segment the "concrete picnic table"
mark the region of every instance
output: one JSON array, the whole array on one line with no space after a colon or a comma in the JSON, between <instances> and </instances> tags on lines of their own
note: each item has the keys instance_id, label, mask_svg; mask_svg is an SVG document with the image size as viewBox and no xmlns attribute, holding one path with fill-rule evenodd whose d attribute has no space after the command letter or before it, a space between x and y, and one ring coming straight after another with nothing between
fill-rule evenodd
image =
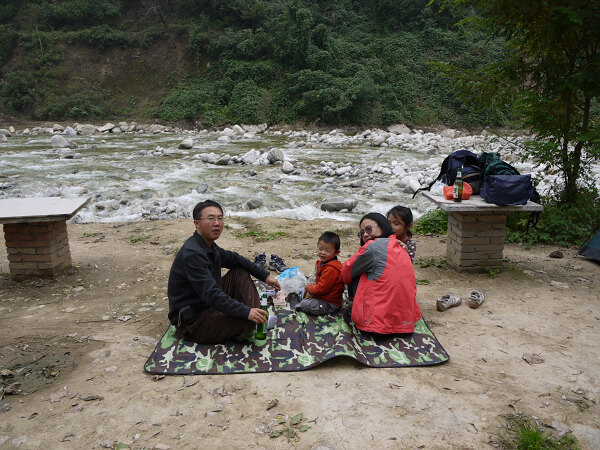
<instances>
[{"instance_id":1,"label":"concrete picnic table","mask_svg":"<svg viewBox=\"0 0 600 450\"><path fill-rule=\"evenodd\" d=\"M89 202L90 198L73 198L41 197L39 198L20 198L0 199L0 221L3 225L10 274L12 279L18 281L32 277L54 277L66 269L71 267L71 257L68 239L66 221L72 217Z\"/></svg>"},{"instance_id":2,"label":"concrete picnic table","mask_svg":"<svg viewBox=\"0 0 600 450\"><path fill-rule=\"evenodd\" d=\"M469 199L456 203L441 196L435 195L430 192L423 192L424 196L437 204L448 213L446 260L449 266L460 271L471 272L482 272L492 269L503 269L503 253L507 213L517 211L538 212L544 210L542 205L529 201L524 205L499 206L486 202L478 195L472 195Z\"/></svg>"}]
</instances>

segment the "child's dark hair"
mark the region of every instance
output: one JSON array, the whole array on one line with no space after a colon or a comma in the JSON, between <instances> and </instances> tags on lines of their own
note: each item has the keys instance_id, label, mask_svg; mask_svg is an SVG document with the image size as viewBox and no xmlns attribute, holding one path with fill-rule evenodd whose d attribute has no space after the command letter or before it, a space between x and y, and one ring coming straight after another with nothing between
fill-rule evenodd
<instances>
[{"instance_id":1,"label":"child's dark hair","mask_svg":"<svg viewBox=\"0 0 600 450\"><path fill-rule=\"evenodd\" d=\"M397 220L402 219L407 227L413 223L413 215L411 209L405 206L397 205L392 208L388 211L386 215L388 218L391 216ZM410 230L406 230L407 235L410 237L412 236L412 232Z\"/></svg>"},{"instance_id":2,"label":"child's dark hair","mask_svg":"<svg viewBox=\"0 0 600 450\"><path fill-rule=\"evenodd\" d=\"M325 232L319 237L318 241L321 241L328 244L333 244L336 251L339 251L341 246L340 237L335 233L328 231L326 232Z\"/></svg>"}]
</instances>

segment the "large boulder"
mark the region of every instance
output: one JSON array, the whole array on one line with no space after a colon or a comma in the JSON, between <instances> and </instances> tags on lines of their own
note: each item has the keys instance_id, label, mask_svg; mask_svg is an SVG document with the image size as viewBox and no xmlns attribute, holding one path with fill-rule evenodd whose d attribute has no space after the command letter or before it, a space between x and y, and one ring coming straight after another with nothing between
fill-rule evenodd
<instances>
[{"instance_id":1,"label":"large boulder","mask_svg":"<svg viewBox=\"0 0 600 450\"><path fill-rule=\"evenodd\" d=\"M353 199L339 198L335 198L333 199L329 199L324 201L320 206L321 210L331 212L338 212L344 210L352 211L357 205L358 201Z\"/></svg>"},{"instance_id":2,"label":"large boulder","mask_svg":"<svg viewBox=\"0 0 600 450\"><path fill-rule=\"evenodd\" d=\"M251 149L243 155L242 154L241 160L244 164L249 165L251 165L255 163L259 157L260 156L260 152L255 149Z\"/></svg>"},{"instance_id":3,"label":"large boulder","mask_svg":"<svg viewBox=\"0 0 600 450\"><path fill-rule=\"evenodd\" d=\"M399 134L408 134L412 131L406 125L402 124L393 124L388 127L388 131L392 133Z\"/></svg>"},{"instance_id":4,"label":"large boulder","mask_svg":"<svg viewBox=\"0 0 600 450\"><path fill-rule=\"evenodd\" d=\"M292 163L288 161L284 161L282 167L282 172L286 174L290 174L294 171L294 167Z\"/></svg>"},{"instance_id":5,"label":"large boulder","mask_svg":"<svg viewBox=\"0 0 600 450\"><path fill-rule=\"evenodd\" d=\"M255 198L257 199L252 199L247 201L246 203L246 207L250 210L256 209L262 207L263 205L263 200L261 199Z\"/></svg>"},{"instance_id":6,"label":"large boulder","mask_svg":"<svg viewBox=\"0 0 600 450\"><path fill-rule=\"evenodd\" d=\"M75 148L70 145L70 141L61 135L53 135L51 138L51 144L53 148Z\"/></svg>"},{"instance_id":7,"label":"large boulder","mask_svg":"<svg viewBox=\"0 0 600 450\"><path fill-rule=\"evenodd\" d=\"M454 138L456 137L458 133L457 130L456 130L448 128L443 130L438 134L441 136L445 138Z\"/></svg>"},{"instance_id":8,"label":"large boulder","mask_svg":"<svg viewBox=\"0 0 600 450\"><path fill-rule=\"evenodd\" d=\"M240 125L236 125L232 126L232 129L235 134L240 136L244 134L244 131Z\"/></svg>"},{"instance_id":9,"label":"large boulder","mask_svg":"<svg viewBox=\"0 0 600 450\"><path fill-rule=\"evenodd\" d=\"M220 156L214 164L219 165L228 165L229 162L231 158L231 156L227 154L222 154L224 155Z\"/></svg>"},{"instance_id":10,"label":"large boulder","mask_svg":"<svg viewBox=\"0 0 600 450\"><path fill-rule=\"evenodd\" d=\"M104 132L108 132L114 128L115 126L115 125L111 123L107 123L101 127L98 128L98 131L103 133Z\"/></svg>"},{"instance_id":11,"label":"large boulder","mask_svg":"<svg viewBox=\"0 0 600 450\"><path fill-rule=\"evenodd\" d=\"M178 147L180 149L190 149L192 148L194 143L192 138L190 137L188 137L181 142Z\"/></svg>"},{"instance_id":12,"label":"large boulder","mask_svg":"<svg viewBox=\"0 0 600 450\"><path fill-rule=\"evenodd\" d=\"M97 130L96 126L89 124L81 124L77 129L78 133L82 135L91 135L95 134Z\"/></svg>"},{"instance_id":13,"label":"large boulder","mask_svg":"<svg viewBox=\"0 0 600 450\"><path fill-rule=\"evenodd\" d=\"M152 124L148 129L150 133L157 134L162 132L165 130L165 126L158 124Z\"/></svg>"},{"instance_id":14,"label":"large boulder","mask_svg":"<svg viewBox=\"0 0 600 450\"><path fill-rule=\"evenodd\" d=\"M403 192L409 194L413 194L419 190L421 186L419 182L419 181L414 178L410 177L407 177L402 180L404 187Z\"/></svg>"},{"instance_id":15,"label":"large boulder","mask_svg":"<svg viewBox=\"0 0 600 450\"><path fill-rule=\"evenodd\" d=\"M272 148L267 154L267 158L270 164L273 164L277 162L283 162L285 159L285 155L284 153L281 149L277 148Z\"/></svg>"},{"instance_id":16,"label":"large boulder","mask_svg":"<svg viewBox=\"0 0 600 450\"><path fill-rule=\"evenodd\" d=\"M246 125L242 124L241 126L243 130L250 133L257 134L263 133L267 129L268 125L265 123L257 125Z\"/></svg>"}]
</instances>

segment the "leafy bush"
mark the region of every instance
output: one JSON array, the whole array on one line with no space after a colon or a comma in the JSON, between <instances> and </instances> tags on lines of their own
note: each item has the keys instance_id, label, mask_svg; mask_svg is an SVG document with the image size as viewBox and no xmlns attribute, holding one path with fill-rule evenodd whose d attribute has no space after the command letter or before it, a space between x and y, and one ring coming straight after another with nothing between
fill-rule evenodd
<instances>
[{"instance_id":1,"label":"leafy bush","mask_svg":"<svg viewBox=\"0 0 600 450\"><path fill-rule=\"evenodd\" d=\"M540 243L570 246L583 244L600 225L600 199L596 190L583 190L575 202L565 204L553 199L544 199L544 210L541 214L537 226L527 228L527 223L530 217L530 213L514 213L509 215L507 219L507 241L512 242L517 242L529 245Z\"/></svg>"},{"instance_id":2,"label":"leafy bush","mask_svg":"<svg viewBox=\"0 0 600 450\"><path fill-rule=\"evenodd\" d=\"M0 67L4 66L4 64L8 61L12 54L13 49L17 39L17 33L11 26L7 25L0 25Z\"/></svg>"},{"instance_id":3,"label":"leafy bush","mask_svg":"<svg viewBox=\"0 0 600 450\"><path fill-rule=\"evenodd\" d=\"M30 73L20 70L7 73L0 81L0 95L4 104L12 111L17 112L22 112L33 103L35 96L35 84L34 77Z\"/></svg>"},{"instance_id":4,"label":"leafy bush","mask_svg":"<svg viewBox=\"0 0 600 450\"><path fill-rule=\"evenodd\" d=\"M16 13L18 9L18 0L3 0L0 6L0 23L6 23L11 21L13 17Z\"/></svg>"},{"instance_id":5,"label":"leafy bush","mask_svg":"<svg viewBox=\"0 0 600 450\"><path fill-rule=\"evenodd\" d=\"M417 234L446 234L447 228L448 213L441 209L436 209L426 213L417 220L412 230Z\"/></svg>"},{"instance_id":6,"label":"leafy bush","mask_svg":"<svg viewBox=\"0 0 600 450\"><path fill-rule=\"evenodd\" d=\"M229 105L230 118L232 123L256 123L264 121L264 114L261 114L260 107L260 100L262 95L261 91L253 80L245 80L235 86L232 92L232 99Z\"/></svg>"},{"instance_id":7,"label":"leafy bush","mask_svg":"<svg viewBox=\"0 0 600 450\"><path fill-rule=\"evenodd\" d=\"M169 94L154 111L154 114L163 119L171 121L184 120L195 120L200 118L206 111L217 107L214 100L215 96L214 87L210 82L203 81L196 78L191 77L184 80L173 88Z\"/></svg>"},{"instance_id":8,"label":"leafy bush","mask_svg":"<svg viewBox=\"0 0 600 450\"><path fill-rule=\"evenodd\" d=\"M200 2L170 0L165 11L169 23L166 28L150 10L150 3L112 0L26 0L22 2L8 0L0 10L14 15L11 25L19 34L19 64L31 71L38 91L54 93L59 85L72 81L72 69L51 71L52 65L64 67L69 65L56 57L64 54L61 44L78 42L99 50L114 47L149 49L165 37L179 46L188 37L188 58L197 64L181 64L176 85L164 83L165 97L153 111L154 116L167 120L198 120L211 125L235 121L292 122L302 120L324 124L357 124L380 126L401 122L411 125L424 125L443 122L451 126L505 123L511 117L495 105L482 112L460 102L453 86L446 85L441 75L431 70L430 61L437 60L474 69L500 56L500 43L473 33L467 34L450 26L456 12L450 10L434 15L426 0L393 0L311 2L307 0L283 0L279 2L260 0L204 0ZM86 105L76 108L49 104L49 99L38 93L39 111L60 111L64 114L98 114L96 110ZM0 63L6 59L15 45L0 27ZM131 113L147 113L148 104L140 103ZM105 102L98 108L105 114L111 109ZM31 102L26 97L14 105Z\"/></svg>"},{"instance_id":9,"label":"leafy bush","mask_svg":"<svg viewBox=\"0 0 600 450\"><path fill-rule=\"evenodd\" d=\"M39 11L52 28L65 27L81 28L88 25L92 25L100 23L105 23L117 17L119 13L119 7L109 0L64 0L60 2L51 2L45 1L40 3Z\"/></svg>"},{"instance_id":10,"label":"leafy bush","mask_svg":"<svg viewBox=\"0 0 600 450\"><path fill-rule=\"evenodd\" d=\"M105 111L98 105L103 103L101 99L90 98L89 93L68 93L62 96L55 96L48 101L45 107L39 109L36 113L41 119L49 120L52 119L87 119L100 118L108 115L108 112Z\"/></svg>"},{"instance_id":11,"label":"leafy bush","mask_svg":"<svg viewBox=\"0 0 600 450\"><path fill-rule=\"evenodd\" d=\"M126 33L119 30L116 30L108 26L95 26L83 30L79 32L79 39L92 47L100 49L104 49L108 47L117 45L124 48L130 46L132 42Z\"/></svg>"}]
</instances>

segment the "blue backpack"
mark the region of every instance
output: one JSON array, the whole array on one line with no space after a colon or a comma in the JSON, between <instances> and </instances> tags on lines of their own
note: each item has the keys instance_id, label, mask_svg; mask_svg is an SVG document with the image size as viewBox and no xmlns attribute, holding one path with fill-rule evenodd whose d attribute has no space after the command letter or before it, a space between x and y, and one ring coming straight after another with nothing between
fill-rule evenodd
<instances>
[{"instance_id":1,"label":"blue backpack","mask_svg":"<svg viewBox=\"0 0 600 450\"><path fill-rule=\"evenodd\" d=\"M435 180L427 187L419 189L413 194L413 198L419 191L426 190L430 190L433 185L437 180L449 186L454 184L456 178L457 170L462 167L462 180L470 184L473 190L473 194L479 194L481 182L482 174L477 156L472 152L468 150L457 150L446 157L443 162L439 173Z\"/></svg>"}]
</instances>

